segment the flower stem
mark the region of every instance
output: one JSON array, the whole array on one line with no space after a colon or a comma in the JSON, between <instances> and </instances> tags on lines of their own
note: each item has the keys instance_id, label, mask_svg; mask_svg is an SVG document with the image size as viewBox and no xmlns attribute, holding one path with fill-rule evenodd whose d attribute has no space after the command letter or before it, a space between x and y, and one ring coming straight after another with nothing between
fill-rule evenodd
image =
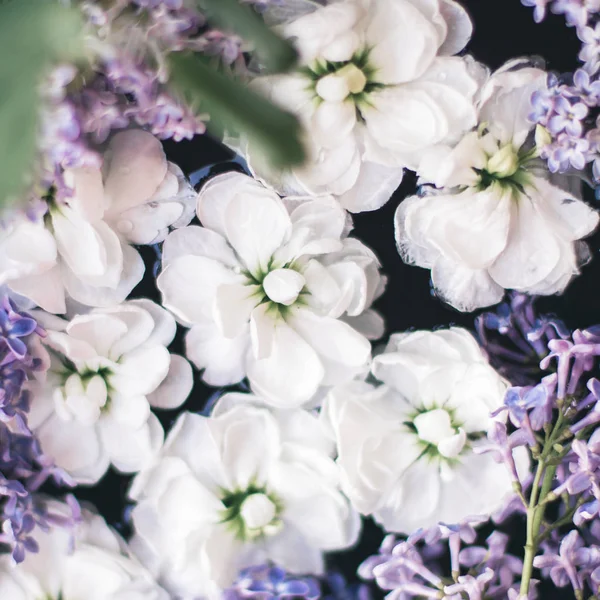
<instances>
[{"instance_id":1,"label":"flower stem","mask_svg":"<svg viewBox=\"0 0 600 600\"><path fill-rule=\"evenodd\" d=\"M537 502L540 489L540 484L545 468L545 462L540 458L535 475L531 493L529 505L527 509L527 520L526 527L527 533L521 583L520 590L520 594L528 594L533 568L533 561L537 551L537 539L541 522L541 518L537 518Z\"/></svg>"},{"instance_id":2,"label":"flower stem","mask_svg":"<svg viewBox=\"0 0 600 600\"><path fill-rule=\"evenodd\" d=\"M538 459L538 463L531 490L529 504L527 508L526 543L520 590L520 594L528 595L533 569L533 564L540 542L540 530L542 525L547 504L545 500L551 490L553 480L556 473L557 466L549 463L548 459L554 452L554 445L562 433L564 418L560 411L551 432L547 432L542 451Z\"/></svg>"}]
</instances>

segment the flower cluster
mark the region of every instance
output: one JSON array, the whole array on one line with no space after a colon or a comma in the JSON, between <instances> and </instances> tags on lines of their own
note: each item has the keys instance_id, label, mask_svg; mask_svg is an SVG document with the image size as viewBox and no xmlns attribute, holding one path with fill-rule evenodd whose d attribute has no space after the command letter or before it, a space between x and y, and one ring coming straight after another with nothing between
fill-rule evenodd
<instances>
[{"instance_id":1,"label":"flower cluster","mask_svg":"<svg viewBox=\"0 0 600 600\"><path fill-rule=\"evenodd\" d=\"M468 520L459 525L450 527L443 525L417 534L401 542L391 535L385 538L377 555L368 558L358 569L362 578L374 580L382 590L393 590L393 597L399 600L408 600L415 597L451 600L480 600L484 598L492 600L526 600L537 598L534 593L523 596L518 594L517 581L522 569L522 561L507 552L508 536L495 531L486 539L486 547L475 545L477 533ZM431 552L431 545L446 543L449 553L451 577L439 576L440 555Z\"/></svg>"},{"instance_id":2,"label":"flower cluster","mask_svg":"<svg viewBox=\"0 0 600 600\"><path fill-rule=\"evenodd\" d=\"M346 209L352 212L372 211L381 207L401 182L404 167L416 169L425 151L437 144L455 143L462 133L475 125L476 115L473 100L486 70L468 57L456 57L468 41L472 28L469 17L461 6L452 0L425 3L408 0L342 0L288 20L281 26L284 35L293 39L300 54L301 68L291 74L257 77L252 84L284 108L296 113L305 127L305 142L309 158L305 164L291 172L272 173L251 146L246 148L250 164L258 175L284 194L335 194Z\"/></svg>"},{"instance_id":3,"label":"flower cluster","mask_svg":"<svg viewBox=\"0 0 600 600\"><path fill-rule=\"evenodd\" d=\"M38 554L29 554L22 564L14 568L5 557L0 558L0 590L2 597L14 600L36 600L40 598L65 599L87 597L92 593L97 600L131 600L141 598L149 600L168 600L168 594L157 585L150 575L130 554L124 541L108 527L102 518L87 508L80 512L71 532L58 528L47 531L37 531L33 540L38 550ZM52 500L44 499L41 504L45 512L55 514L56 518L69 519L70 508L65 504Z\"/></svg>"},{"instance_id":4,"label":"flower cluster","mask_svg":"<svg viewBox=\"0 0 600 600\"><path fill-rule=\"evenodd\" d=\"M531 294L546 295L561 292L590 256L586 246L580 239L590 234L598 224L598 214L582 201L579 186L571 188L565 178L551 178L548 171L540 168L538 143L528 119L529 99L534 92L545 89L546 74L522 59L510 62L493 74L482 89L479 100L479 128L465 135L455 147L437 147L427 154L419 170L422 182L434 184L423 187L421 194L408 198L401 203L396 212L396 239L399 252L405 261L431 270L432 283L438 295L459 310L468 311L498 303L508 288Z\"/></svg>"},{"instance_id":5,"label":"flower cluster","mask_svg":"<svg viewBox=\"0 0 600 600\"><path fill-rule=\"evenodd\" d=\"M553 74L549 75L547 89L534 92L531 100L532 106L531 121L543 127L546 139L540 155L547 160L549 169L553 172L564 172L572 169L583 170L588 163L592 163L592 172L595 183L600 183L600 116L597 109L600 103L600 4L597 0L522 0L523 4L535 7L534 18L538 22L543 19L549 6L552 12L564 15L569 26L575 27L582 46L579 57L583 65L572 74L559 77Z\"/></svg>"},{"instance_id":6,"label":"flower cluster","mask_svg":"<svg viewBox=\"0 0 600 600\"><path fill-rule=\"evenodd\" d=\"M507 466L512 476L518 500L512 505L527 514L527 539L524 576L521 592L528 589L531 567L536 567L558 587L572 585L576 598L583 598L585 588L593 592L597 589L600 557L596 527L592 521L598 513L600 494L600 461L597 424L600 420L600 385L598 381L598 327L592 327L569 334L546 318L537 319L528 305L530 325L528 329L522 316L523 299L515 296L513 303L517 310L513 320L522 326L521 332L535 345L540 343L540 323L553 328L545 343L547 350L540 363L540 372L536 381L531 373L529 384L511 388L506 395L504 409L508 414L513 432L500 422L488 434L493 454ZM516 452L523 447L528 447L536 467L533 480L524 481L518 476L515 461ZM506 361L512 367L514 357L500 347L495 360ZM513 342L512 330L509 326L506 331ZM498 346L487 347L493 354ZM482 317L489 322L489 314Z\"/></svg>"},{"instance_id":7,"label":"flower cluster","mask_svg":"<svg viewBox=\"0 0 600 600\"><path fill-rule=\"evenodd\" d=\"M600 215L582 200L582 184L558 172L597 161L598 130L590 127L599 99L595 0L526 1L542 19L546 7L565 15L586 43L573 82L559 82L526 58L510 61L493 73L463 52L473 29L467 13L455 0L252 0L259 14L297 47L299 62L291 72L268 75L236 35L212 29L194 2L183 0L118 0L78 3L86 16L95 62L89 73L64 64L47 81L42 150L43 194L0 218L0 547L0 597L14 600L74 600L92 594L96 600L370 599L369 584L390 592L390 600L534 600L538 579L573 588L577 600L597 595L600 584L600 325L570 332L558 318L536 315L533 296L561 293L592 255L584 239L596 229ZM246 156L249 174L230 171L205 179L196 193L179 167L167 160L160 139L183 139L203 131L203 124L165 90L165 56L172 51L191 51L218 57L227 70L245 70L250 86L300 118L307 161L283 171L266 164L252 140L225 138ZM429 269L437 297L464 312L509 300L475 320L479 341L465 328L453 326L390 332L382 347L372 347L386 332L376 306L388 282L377 255L357 237L351 213L376 210L388 201L408 168L416 172L419 188L399 203L395 216L395 239L402 260ZM92 508L81 508L74 497L51 499L66 486L97 486L110 469L126 476L128 542L115 534ZM332 565L329 556L355 547L366 522L386 535L379 553L365 560L349 583ZM184 405L198 380L219 389L198 413L197 398ZM507 533L523 523L526 543L521 553ZM144 245L151 245L158 259L155 271L147 268Z\"/></svg>"},{"instance_id":8,"label":"flower cluster","mask_svg":"<svg viewBox=\"0 0 600 600\"><path fill-rule=\"evenodd\" d=\"M39 337L45 332L32 317L18 310L8 297L4 296L0 308L0 515L2 525L0 543L10 547L14 562L22 562L26 551L36 550L37 544L32 536L33 528L40 527L46 529L52 524L66 525L68 521L49 513L33 495L50 476L59 483L72 484L67 475L55 466L51 458L42 452L38 441L29 428L29 414L31 399L29 385L44 365L38 351Z\"/></svg>"},{"instance_id":9,"label":"flower cluster","mask_svg":"<svg viewBox=\"0 0 600 600\"><path fill-rule=\"evenodd\" d=\"M544 315L538 315L534 307L534 298L522 294L512 293L508 301L498 306L495 312L488 312L477 317L475 324L480 344L486 351L493 367L514 385L522 386L533 385L540 379L542 373L540 362L549 354L548 343L555 339L567 339L571 333L560 320Z\"/></svg>"}]
</instances>

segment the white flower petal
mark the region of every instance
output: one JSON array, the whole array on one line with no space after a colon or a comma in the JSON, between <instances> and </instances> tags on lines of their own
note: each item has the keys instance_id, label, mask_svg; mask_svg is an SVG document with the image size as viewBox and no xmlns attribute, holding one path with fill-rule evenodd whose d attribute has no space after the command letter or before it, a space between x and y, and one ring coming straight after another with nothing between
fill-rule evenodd
<instances>
[{"instance_id":1,"label":"white flower petal","mask_svg":"<svg viewBox=\"0 0 600 600\"><path fill-rule=\"evenodd\" d=\"M86 315L79 315L72 319L66 327L66 333L72 337L85 342L95 349L98 354L108 357L113 344L123 336L127 331L127 326L121 319L105 314L90 314Z\"/></svg>"},{"instance_id":2,"label":"white flower petal","mask_svg":"<svg viewBox=\"0 0 600 600\"><path fill-rule=\"evenodd\" d=\"M228 172L210 179L202 188L197 198L197 216L203 226L226 238L226 212L231 201L237 194L260 195L263 189L260 183L248 176L237 172Z\"/></svg>"},{"instance_id":3,"label":"white flower petal","mask_svg":"<svg viewBox=\"0 0 600 600\"><path fill-rule=\"evenodd\" d=\"M103 414L102 421L102 426L109 427L116 424L133 429L139 429L145 425L150 415L150 408L147 399L142 395L123 395L118 392L112 392L109 405Z\"/></svg>"},{"instance_id":4,"label":"white flower petal","mask_svg":"<svg viewBox=\"0 0 600 600\"><path fill-rule=\"evenodd\" d=\"M534 177L532 188L528 188L529 192L535 194L536 207L545 218L551 222L555 233L567 241L574 241L585 237L594 231L598 225L599 217L598 212L579 199L553 185L540 177Z\"/></svg>"},{"instance_id":5,"label":"white flower petal","mask_svg":"<svg viewBox=\"0 0 600 600\"><path fill-rule=\"evenodd\" d=\"M65 289L62 281L61 270L59 266L56 266L45 272L35 275L25 276L10 282L10 287L13 291L30 299L37 305L50 313L61 314L66 312L65 295Z\"/></svg>"},{"instance_id":6,"label":"white flower petal","mask_svg":"<svg viewBox=\"0 0 600 600\"><path fill-rule=\"evenodd\" d=\"M68 269L64 269L62 275L65 286L70 296L76 301L88 306L111 306L123 302L142 278L145 270L145 265L139 253L132 247L122 242L121 247L111 246L109 250L110 254L108 261L110 279L113 280L113 273L118 273L117 278L109 283L115 283L115 287L105 286L104 277L99 281L93 281L93 278L80 279Z\"/></svg>"},{"instance_id":7,"label":"white flower petal","mask_svg":"<svg viewBox=\"0 0 600 600\"><path fill-rule=\"evenodd\" d=\"M229 242L243 261L248 270L255 276L261 273L267 272L271 258L278 247L289 238L291 231L291 222L286 210L278 196L264 188L257 193L252 190L241 189L230 201L224 214L226 236Z\"/></svg>"},{"instance_id":8,"label":"white flower petal","mask_svg":"<svg viewBox=\"0 0 600 600\"><path fill-rule=\"evenodd\" d=\"M452 0L443 0L440 5L440 10L448 26L448 32L445 40L438 52L443 55L453 55L463 50L470 39L473 31L473 25L467 12L459 3Z\"/></svg>"},{"instance_id":9,"label":"white flower petal","mask_svg":"<svg viewBox=\"0 0 600 600\"><path fill-rule=\"evenodd\" d=\"M560 258L560 246L549 224L545 222L537 210L533 201L523 193L514 202L509 234L506 248L489 268L489 273L496 283L505 288L525 289L536 284L545 278L554 268Z\"/></svg>"},{"instance_id":10,"label":"white flower petal","mask_svg":"<svg viewBox=\"0 0 600 600\"><path fill-rule=\"evenodd\" d=\"M416 79L427 69L435 57L438 47L438 33L432 23L416 8L407 2L396 2L392 0L378 0L373 8L366 34L366 42L372 49L369 56L370 61L377 67L377 81L388 85L403 83Z\"/></svg>"},{"instance_id":11,"label":"white flower petal","mask_svg":"<svg viewBox=\"0 0 600 600\"><path fill-rule=\"evenodd\" d=\"M347 210L353 213L357 213L376 210L382 207L391 197L402 181L404 171L403 167L390 167L365 160L361 164L358 178L352 188L340 195L340 203Z\"/></svg>"},{"instance_id":12,"label":"white flower petal","mask_svg":"<svg viewBox=\"0 0 600 600\"><path fill-rule=\"evenodd\" d=\"M300 293L303 289L305 284L305 280L302 274L292 269L273 269L267 274L262 283L264 291L269 299L278 304L289 306L296 302Z\"/></svg>"},{"instance_id":13,"label":"white flower petal","mask_svg":"<svg viewBox=\"0 0 600 600\"><path fill-rule=\"evenodd\" d=\"M440 498L440 490L441 484L438 472L438 467L433 463L428 464L424 461L416 461L403 475L400 483L395 492L388 500L385 507L378 510L375 514L375 519L383 525L387 531L410 534L420 527L432 527L439 522L437 509Z\"/></svg>"},{"instance_id":14,"label":"white flower petal","mask_svg":"<svg viewBox=\"0 0 600 600\"><path fill-rule=\"evenodd\" d=\"M169 263L157 278L157 286L162 295L162 304L172 312L177 318L185 323L198 323L212 318L212 302L218 287L224 284L236 283L241 277L216 260L199 256L187 255L181 256Z\"/></svg>"},{"instance_id":15,"label":"white flower petal","mask_svg":"<svg viewBox=\"0 0 600 600\"><path fill-rule=\"evenodd\" d=\"M153 321L153 328L150 334L145 340L145 345L157 344L167 346L172 342L176 332L176 324L172 315L156 303L145 298L130 300L126 303L130 307L140 308L151 316ZM122 352L128 351L126 348L121 348ZM120 318L124 317L121 313Z\"/></svg>"},{"instance_id":16,"label":"white flower petal","mask_svg":"<svg viewBox=\"0 0 600 600\"><path fill-rule=\"evenodd\" d=\"M99 436L93 427L82 425L74 420L68 422L55 417L46 421L36 432L44 453L53 458L57 466L64 468L78 483L87 484L94 484L104 475L109 465L109 459L106 455Z\"/></svg>"},{"instance_id":17,"label":"white flower petal","mask_svg":"<svg viewBox=\"0 0 600 600\"><path fill-rule=\"evenodd\" d=\"M166 377L169 369L170 357L168 350L163 346L156 345L146 348L142 347L123 355L118 364L118 370L111 376L110 383L119 393L128 396L140 395L144 396L154 391Z\"/></svg>"},{"instance_id":18,"label":"white flower petal","mask_svg":"<svg viewBox=\"0 0 600 600\"><path fill-rule=\"evenodd\" d=\"M246 355L249 349L249 339L246 331L236 338L230 339L224 337L213 322L204 321L193 326L185 337L186 356L199 369L205 369L202 378L207 384L219 387L236 383L242 380L245 374L245 365Z\"/></svg>"},{"instance_id":19,"label":"white flower petal","mask_svg":"<svg viewBox=\"0 0 600 600\"><path fill-rule=\"evenodd\" d=\"M102 179L102 174L101 170L93 166L85 166L66 170L64 175L66 183L75 189L73 197L68 199L69 206L82 216L85 221L92 222L100 220L104 217L105 208L104 185Z\"/></svg>"},{"instance_id":20,"label":"white flower petal","mask_svg":"<svg viewBox=\"0 0 600 600\"><path fill-rule=\"evenodd\" d=\"M105 274L108 266L108 256L104 241L95 227L79 215L73 210L66 207L51 212L52 222L52 228L60 256L77 276L88 277L100 277Z\"/></svg>"},{"instance_id":21,"label":"white flower petal","mask_svg":"<svg viewBox=\"0 0 600 600\"><path fill-rule=\"evenodd\" d=\"M147 422L138 430L126 425L122 425L114 420L104 420L100 422L100 430L103 442L112 464L121 472L128 473L139 471L150 463L162 445L164 434L162 427L156 417L151 412Z\"/></svg>"},{"instance_id":22,"label":"white flower petal","mask_svg":"<svg viewBox=\"0 0 600 600\"><path fill-rule=\"evenodd\" d=\"M234 267L239 264L232 249L222 235L210 229L193 225L173 231L166 239L162 248L162 259L163 269L176 259L182 256L190 255L207 257L218 261L229 267Z\"/></svg>"},{"instance_id":23,"label":"white flower petal","mask_svg":"<svg viewBox=\"0 0 600 600\"><path fill-rule=\"evenodd\" d=\"M458 310L465 312L470 312L478 308L491 306L500 302L505 294L504 288L495 281L485 269L470 269L440 256L436 261L432 270L432 282L438 296L443 300Z\"/></svg>"},{"instance_id":24,"label":"white flower petal","mask_svg":"<svg viewBox=\"0 0 600 600\"><path fill-rule=\"evenodd\" d=\"M371 349L370 344L363 336L351 328L348 324L330 317L321 317L305 309L298 309L287 320L288 324L307 341L318 354L341 364L356 367L366 365L369 361Z\"/></svg>"},{"instance_id":25,"label":"white flower petal","mask_svg":"<svg viewBox=\"0 0 600 600\"><path fill-rule=\"evenodd\" d=\"M225 337L234 339L246 330L253 310L261 300L262 292L260 286L243 283L221 284L216 289L213 308L213 314L215 322Z\"/></svg>"},{"instance_id":26,"label":"white flower petal","mask_svg":"<svg viewBox=\"0 0 600 600\"><path fill-rule=\"evenodd\" d=\"M171 354L170 361L169 370L165 378L156 389L147 396L148 401L152 407L163 409L172 409L177 408L183 404L191 392L193 385L193 374L191 366L187 360L180 356L175 354Z\"/></svg>"},{"instance_id":27,"label":"white flower petal","mask_svg":"<svg viewBox=\"0 0 600 600\"><path fill-rule=\"evenodd\" d=\"M287 324L280 322L276 328L271 352L269 356L262 359L249 358L247 369L248 378L254 390L275 406L299 406L309 400L316 391L324 375L324 369L314 349Z\"/></svg>"},{"instance_id":28,"label":"white flower petal","mask_svg":"<svg viewBox=\"0 0 600 600\"><path fill-rule=\"evenodd\" d=\"M148 132L133 129L118 133L111 139L104 157L103 169L105 180L105 192L110 212L121 212L144 203L152 197L163 181L167 173L167 161L160 141Z\"/></svg>"}]
</instances>

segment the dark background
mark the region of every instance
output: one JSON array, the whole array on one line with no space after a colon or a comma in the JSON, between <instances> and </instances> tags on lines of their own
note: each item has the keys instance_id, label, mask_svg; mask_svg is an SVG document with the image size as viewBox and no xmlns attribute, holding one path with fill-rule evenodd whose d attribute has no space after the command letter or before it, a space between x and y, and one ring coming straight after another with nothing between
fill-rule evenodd
<instances>
[{"instance_id":1,"label":"dark background","mask_svg":"<svg viewBox=\"0 0 600 600\"><path fill-rule=\"evenodd\" d=\"M388 333L414 328L427 328L455 324L472 329L475 314L461 314L443 303L430 293L429 271L404 265L396 251L393 232L393 218L397 205L415 190L415 176L408 172L403 183L386 206L376 212L359 214L354 217L354 234L376 252L389 279L387 290L376 306L386 319ZM522 7L519 0L461 0L470 12L475 25L474 35L467 49L470 54L494 70L510 58L535 55L543 57L549 70L560 72L572 71L576 68L579 42L573 29L566 28L563 17L551 15L541 24L534 24L531 8ZM600 322L600 308L597 295L600 278L600 233L589 239L594 258L561 296L540 299L537 305L542 312L554 313L573 328L584 327ZM193 140L179 143L166 142L165 146L169 159L178 164L189 175L203 168L212 173L241 167L230 162L233 154L206 136L199 136ZM123 521L126 504L126 491L130 479L110 471L94 489L78 488L74 494L81 500L91 500L110 523L127 535L128 527ZM384 534L374 525L367 521L362 541L358 549L338 555L330 563L343 570L350 579L361 560L375 552ZM154 248L140 248L148 266L144 280L134 291L134 296L145 296L160 301L153 281L153 267L157 258ZM215 390L204 385L197 376L195 388L183 408L193 411L201 410ZM541 597L545 600L574 598L567 588L556 591L543 591ZM513 523L515 541L512 550L519 553L521 523ZM159 414L166 430L175 417L176 411ZM172 351L183 353L180 333Z\"/></svg>"}]
</instances>

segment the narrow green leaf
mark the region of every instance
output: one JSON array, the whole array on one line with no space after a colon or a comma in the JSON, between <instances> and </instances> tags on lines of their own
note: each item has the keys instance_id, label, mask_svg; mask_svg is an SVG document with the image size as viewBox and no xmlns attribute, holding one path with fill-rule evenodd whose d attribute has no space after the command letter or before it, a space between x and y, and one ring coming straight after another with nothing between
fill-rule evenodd
<instances>
[{"instance_id":1,"label":"narrow green leaf","mask_svg":"<svg viewBox=\"0 0 600 600\"><path fill-rule=\"evenodd\" d=\"M0 106L0 206L19 194L30 180L33 172L36 149L36 139L39 122L39 89L44 72L54 62L76 58L83 52L82 36L83 21L78 10L47 0L10 0L0 5Z\"/></svg>"},{"instance_id":2,"label":"narrow green leaf","mask_svg":"<svg viewBox=\"0 0 600 600\"><path fill-rule=\"evenodd\" d=\"M173 53L168 57L171 73L171 83L190 104L210 114L209 130L218 132L218 128L245 134L253 146L260 149L275 167L280 168L301 163L304 159L304 150L299 138L300 126L296 118L291 114L282 110L229 76L212 69L205 61L196 55L179 53Z\"/></svg>"},{"instance_id":3,"label":"narrow green leaf","mask_svg":"<svg viewBox=\"0 0 600 600\"><path fill-rule=\"evenodd\" d=\"M291 44L277 35L266 25L255 11L247 5L240 4L238 0L199 0L200 6L211 22L224 29L233 31L245 40L252 43L255 51L261 61L270 72L283 72L289 70L295 62L297 57L295 50Z\"/></svg>"}]
</instances>

